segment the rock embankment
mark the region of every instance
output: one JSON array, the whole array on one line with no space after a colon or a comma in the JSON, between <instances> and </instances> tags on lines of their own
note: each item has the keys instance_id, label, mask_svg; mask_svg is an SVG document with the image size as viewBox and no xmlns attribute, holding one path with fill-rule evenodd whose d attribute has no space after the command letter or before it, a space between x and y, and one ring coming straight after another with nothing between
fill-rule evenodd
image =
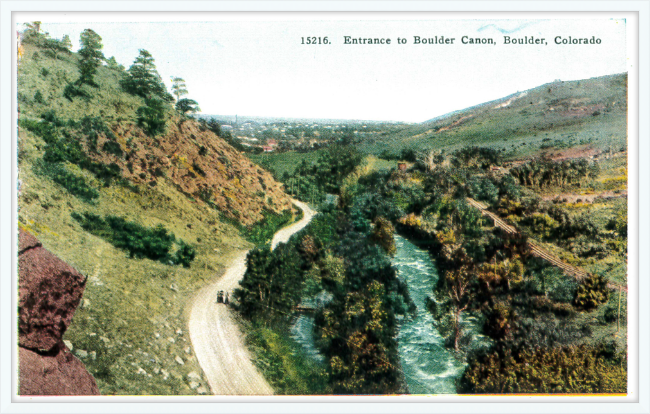
<instances>
[{"instance_id":1,"label":"rock embankment","mask_svg":"<svg viewBox=\"0 0 650 414\"><path fill-rule=\"evenodd\" d=\"M82 362L72 355L62 338L71 321L82 296L86 281L84 276L46 249L42 245L34 236L21 229L19 235L19 299L18 303L19 331L19 351L18 355L19 377L19 395L99 395L99 390L94 378L86 369Z\"/></svg>"}]
</instances>

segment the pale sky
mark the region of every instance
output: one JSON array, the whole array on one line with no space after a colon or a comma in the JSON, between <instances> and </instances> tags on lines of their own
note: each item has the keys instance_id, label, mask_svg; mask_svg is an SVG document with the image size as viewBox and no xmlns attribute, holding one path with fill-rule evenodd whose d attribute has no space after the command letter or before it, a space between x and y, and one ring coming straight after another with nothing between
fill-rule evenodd
<instances>
[{"instance_id":1,"label":"pale sky","mask_svg":"<svg viewBox=\"0 0 650 414\"><path fill-rule=\"evenodd\" d=\"M439 20L332 20L331 14L316 21L250 21L245 15L224 21L206 21L222 18L223 14L207 13L204 21L170 21L180 17L176 14L155 17L158 21L117 22L100 21L100 16L47 15L43 17L25 14L20 21L43 20L42 29L57 39L68 33L76 51L79 46L79 33L90 27L102 37L105 57L115 56L118 62L128 68L138 54L138 49L146 49L154 56L159 73L169 86L172 75L186 79L190 98L197 100L204 114L379 120L418 122L560 79L573 80L626 72L625 21L608 19L590 20ZM391 38L391 45L343 45L344 36ZM555 45L555 36L601 39L600 45ZM549 45L503 45L503 35L519 38L527 37L544 38ZM455 38L454 45L414 45L414 36ZM494 38L496 45L463 45L460 39L464 36ZM330 45L301 45L302 36L329 36ZM397 44L397 37L407 38L407 44Z\"/></svg>"}]
</instances>

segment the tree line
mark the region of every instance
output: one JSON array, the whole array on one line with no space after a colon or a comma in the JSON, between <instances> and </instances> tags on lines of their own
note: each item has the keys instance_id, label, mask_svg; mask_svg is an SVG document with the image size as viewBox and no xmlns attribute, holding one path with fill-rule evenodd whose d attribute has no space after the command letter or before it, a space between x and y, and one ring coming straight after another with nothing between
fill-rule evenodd
<instances>
[{"instance_id":1,"label":"tree line","mask_svg":"<svg viewBox=\"0 0 650 414\"><path fill-rule=\"evenodd\" d=\"M545 238L581 255L588 255L587 246L597 245L604 249L604 254L613 254L605 240L615 236L605 232L588 217L569 215L563 208L544 203L518 179L518 174L493 174L490 167L501 162L498 152L469 148L449 154L437 153L418 154L418 160L409 171L380 171L365 175L345 191L349 208L368 218L380 216L389 218L400 232L431 250L440 274L437 285L428 302L439 332L446 338L447 345L470 364L459 386L459 392L573 392L614 392L625 392L625 369L621 370L619 362L625 358L625 352L608 340L596 346L584 345L578 353L572 350L592 335L593 324L582 324L578 316L582 312L593 312L609 301L606 277L598 273L579 283L531 254L527 242L528 235ZM509 235L499 229L464 201L467 196L486 202L493 211L521 226L525 230L519 235ZM544 166L558 174L584 176L596 173L597 169L583 160ZM476 341L467 319L470 314L479 317L482 333L491 340L488 347ZM554 370L587 363L582 373L568 375L553 384ZM569 183L553 178L530 182L538 186L540 182ZM621 220L611 219L609 226L614 229ZM609 354L598 351L601 346L610 348ZM593 379L603 376L608 380L592 383ZM529 384L520 378L535 378Z\"/></svg>"},{"instance_id":2,"label":"tree line","mask_svg":"<svg viewBox=\"0 0 650 414\"><path fill-rule=\"evenodd\" d=\"M293 310L302 299L326 292L330 299L316 312L314 332L317 344L326 359L326 372L327 392L338 394L382 394L399 392L401 385L397 355L396 331L397 327L395 316L412 310L405 285L398 280L388 256L391 249L386 240L392 240L391 226L386 222L377 226L381 229L373 232L369 223L357 221L348 214L331 206L323 209L308 227L272 251L265 247L253 249L247 257L247 271L234 295L239 309L243 316L258 323L290 322Z\"/></svg>"},{"instance_id":3,"label":"tree line","mask_svg":"<svg viewBox=\"0 0 650 414\"><path fill-rule=\"evenodd\" d=\"M103 46L101 36L91 29L85 29L80 35L80 47L78 54L77 66L79 71L79 76L76 81L67 83L63 92L64 97L71 101L78 97L89 100L93 97L93 89L101 88L96 79L98 69L105 63L109 69L116 70L123 73L120 85L125 92L143 98L145 104L136 110L137 123L148 135L153 136L165 133L165 124L170 115L167 111L169 104L175 101L175 109L183 115L200 111L197 101L183 97L188 94L185 80L179 77L172 77L172 91L173 95L169 93L156 68L154 58L147 50L141 49L138 55L127 71L117 63L114 57L106 58L102 52ZM23 35L23 42L32 43L44 50L52 57L56 59L58 52L71 55L71 44L69 36L65 35L61 40L49 38L49 34L41 32L41 22L27 23ZM92 89L85 88L85 84Z\"/></svg>"}]
</instances>

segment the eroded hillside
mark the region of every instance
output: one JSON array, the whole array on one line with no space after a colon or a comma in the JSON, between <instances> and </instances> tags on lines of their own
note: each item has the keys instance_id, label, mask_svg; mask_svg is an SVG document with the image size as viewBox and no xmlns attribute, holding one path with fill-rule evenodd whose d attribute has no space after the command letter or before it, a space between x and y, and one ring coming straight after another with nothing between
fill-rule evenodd
<instances>
[{"instance_id":1,"label":"eroded hillside","mask_svg":"<svg viewBox=\"0 0 650 414\"><path fill-rule=\"evenodd\" d=\"M120 69L99 68L100 86L95 90L88 88L93 96L88 100L76 98L70 103L64 96L65 79L74 79L76 55L67 55L54 59L43 57L37 48L28 44L19 68L20 96L20 119L45 123L40 118L48 111L64 124L56 127L58 134L69 134L80 143L84 153L92 160L108 166L113 164L119 167L119 176L137 185L144 184L154 187L163 176L171 181L180 191L194 199L199 199L214 207L226 216L248 226L262 219L264 210L280 213L284 209L291 208L291 204L279 185L269 173L251 162L214 133L200 126L195 120L184 117L170 111L165 134L151 138L135 124L135 111L141 99L120 91L119 83ZM21 127L20 132L20 144L23 151L43 146L39 139ZM81 125L68 125L72 121Z\"/></svg>"},{"instance_id":2,"label":"eroded hillside","mask_svg":"<svg viewBox=\"0 0 650 414\"><path fill-rule=\"evenodd\" d=\"M95 86L77 83L80 57L38 33L33 42L23 41L18 69L18 107L19 226L37 236L46 248L89 278L81 303L64 338L66 345L96 379L101 394L135 394L154 395L205 394L210 392L187 335L187 310L195 291L215 279L238 252L253 245L246 238L250 229L258 229L257 234L274 233L258 231L281 224L277 217L290 219L291 202L279 183L216 135L174 109L173 103L164 104L164 133L148 134L138 123L139 110L147 105L146 100L123 90L120 82L128 73L111 59L105 59L94 75ZM71 84L78 95L65 98Z\"/></svg>"}]
</instances>

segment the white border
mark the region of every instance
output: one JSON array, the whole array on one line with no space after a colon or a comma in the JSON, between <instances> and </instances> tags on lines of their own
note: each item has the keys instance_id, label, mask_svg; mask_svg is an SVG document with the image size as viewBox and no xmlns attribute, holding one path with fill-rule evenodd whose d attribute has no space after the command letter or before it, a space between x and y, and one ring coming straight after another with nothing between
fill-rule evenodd
<instances>
[{"instance_id":1,"label":"white border","mask_svg":"<svg viewBox=\"0 0 650 414\"><path fill-rule=\"evenodd\" d=\"M16 222L15 217L15 112L11 111L13 99L5 92L1 97L2 153L7 155L1 189L3 195L13 194L10 200L3 200L2 209L11 220L2 222L4 263L12 263L11 273L2 275L0 282L2 289L0 342L3 368L0 372L0 412L144 412L225 412L234 409L239 412L328 412L332 411L411 412L565 412L650 412L648 395L638 390L648 389L648 325L643 324L636 333L630 330L630 356L638 351L635 339L639 338L642 345L637 364L629 366L631 393L638 403L615 404L630 397L457 397L239 397L225 396L203 397L46 397L36 398L16 397L12 379L16 371L11 356L17 342L15 328L15 288L12 284L15 271ZM318 15L325 19L335 18L381 20L386 19L386 13L352 13L342 17L332 11L448 11L444 13L399 13L393 20L422 20L430 18L496 18L493 12L513 10L514 2L441 2L419 1L389 2L332 1L328 2L258 1L230 2L24 2L2 1L1 26L2 56L12 54L2 61L2 91L12 90L15 97L15 29L12 12L45 10L74 11L114 11L102 15L102 19L121 20L125 15L115 11L131 11L130 20L186 20L187 15L171 15L154 11L258 11L245 14L245 20L304 20L312 13L259 13L263 11L330 11ZM634 35L628 35L628 56L634 57L639 49L638 61L632 59L629 74L629 177L630 257L639 257L639 262L629 262L629 274L648 274L648 258L639 256L640 251L650 251L648 241L648 218L637 220L640 204L648 206L648 189L639 187L639 177L650 178L647 163L639 165L639 158L648 159L648 81L646 77L639 78L639 70L648 75L649 1L630 2L516 2L517 10L537 11L535 18L562 18L547 11L551 10L568 12L564 18L577 18L589 11L638 11L638 44ZM630 325L650 319L647 300L638 303L638 315L630 305ZM648 280L631 277L629 283L629 293L648 294ZM218 15L225 20L242 18L242 13L227 13ZM86 13L73 13L66 16L89 21ZM195 13L191 20L206 20L206 13ZM276 402L295 402L291 404L250 404L269 401ZM298 402L333 402L306 406ZM476 11L460 14L450 12L461 9ZM408 406L398 406L387 402L409 402ZM50 404L26 404L22 401L48 402ZM96 402L119 402L127 404L105 405ZM436 402L436 406L418 403L412 401ZM639 374L639 382L633 387L636 370ZM519 404L522 402L541 402L545 404ZM513 13L507 17L521 17L521 13ZM362 406L349 404L363 402ZM628 25L635 19L631 15Z\"/></svg>"}]
</instances>

